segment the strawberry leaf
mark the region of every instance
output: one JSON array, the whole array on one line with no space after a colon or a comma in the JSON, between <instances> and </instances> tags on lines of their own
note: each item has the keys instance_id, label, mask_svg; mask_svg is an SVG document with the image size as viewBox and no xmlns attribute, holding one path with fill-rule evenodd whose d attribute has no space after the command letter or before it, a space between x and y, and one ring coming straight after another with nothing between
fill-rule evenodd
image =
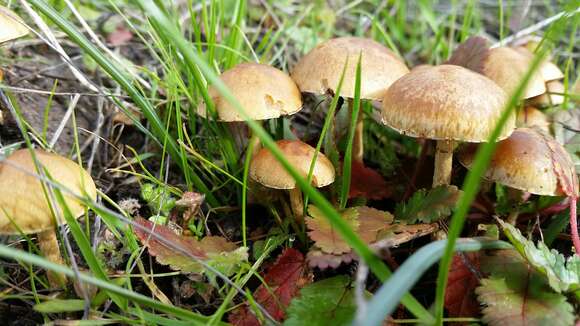
<instances>
[{"instance_id":1,"label":"strawberry leaf","mask_svg":"<svg viewBox=\"0 0 580 326\"><path fill-rule=\"evenodd\" d=\"M342 217L360 237L364 241L368 244L375 242L379 234L390 227L394 217L390 213L364 206L352 207L342 211ZM317 247L327 254L342 255L350 252L351 248L338 234L322 214L319 209L310 204L308 211L312 218L305 220L309 230L308 234L315 243Z\"/></svg>"},{"instance_id":2,"label":"strawberry leaf","mask_svg":"<svg viewBox=\"0 0 580 326\"><path fill-rule=\"evenodd\" d=\"M204 238L200 241L192 237L178 235L167 226L157 225L145 219L137 218L135 222L162 237L171 243L210 265L227 276L229 276L236 272L241 264L247 261L248 256L247 249L243 247L239 248L224 238L211 236ZM172 269L188 273L204 273L203 265L189 256L169 247L164 243L150 236L149 232L136 228L133 230L141 243L148 248L150 255L156 257L157 262L164 265L169 265Z\"/></svg>"},{"instance_id":3,"label":"strawberry leaf","mask_svg":"<svg viewBox=\"0 0 580 326\"><path fill-rule=\"evenodd\" d=\"M528 240L522 235L520 231L510 224L497 219L507 237L521 256L525 258L532 267L547 278L548 283L557 293L580 290L580 257L576 254L567 259L560 253L554 249L550 250L543 242L538 242L536 246L532 241Z\"/></svg>"},{"instance_id":4,"label":"strawberry leaf","mask_svg":"<svg viewBox=\"0 0 580 326\"><path fill-rule=\"evenodd\" d=\"M364 163L355 160L352 162L351 173L351 183L349 191L349 198L362 197L373 200L379 200L390 197L392 193L390 188L380 173L374 170L365 166Z\"/></svg>"},{"instance_id":5,"label":"strawberry leaf","mask_svg":"<svg viewBox=\"0 0 580 326\"><path fill-rule=\"evenodd\" d=\"M310 205L308 209L309 215L313 218L307 218L306 223L309 230L308 235L320 249L327 253L334 254L343 254L351 251L350 247L333 228L320 210L315 205ZM359 224L357 211L353 208L349 208L342 211L342 217L351 228L355 230L358 229Z\"/></svg>"},{"instance_id":6,"label":"strawberry leaf","mask_svg":"<svg viewBox=\"0 0 580 326\"><path fill-rule=\"evenodd\" d=\"M288 318L283 325L290 326L298 326L307 325L311 326L334 325L349 325L354 317L356 310L356 305L353 288L350 285L350 280L345 276L338 276L327 279L308 285L300 291L300 296L292 301L288 309Z\"/></svg>"},{"instance_id":7,"label":"strawberry leaf","mask_svg":"<svg viewBox=\"0 0 580 326\"><path fill-rule=\"evenodd\" d=\"M572 325L574 321L573 307L567 302L565 295L554 293L546 282L544 277L535 271L513 250L502 250L494 252L492 256L482 257L482 269L491 272L491 277L481 280L481 285L476 290L479 301L486 306L483 310L483 321L491 326L516 325Z\"/></svg>"},{"instance_id":8,"label":"strawberry leaf","mask_svg":"<svg viewBox=\"0 0 580 326\"><path fill-rule=\"evenodd\" d=\"M422 189L414 193L412 197L405 203L398 203L395 209L395 215L398 220L404 221L411 225L419 222L427 223L431 223L447 217L451 215L452 211L456 204L462 191L454 186L443 185L429 190Z\"/></svg>"},{"instance_id":9,"label":"strawberry leaf","mask_svg":"<svg viewBox=\"0 0 580 326\"><path fill-rule=\"evenodd\" d=\"M317 248L314 245L307 253L307 258L308 265L312 268L318 268L323 270L328 268L335 269L344 263L345 264L351 263L357 257L352 251L348 253L337 255L332 254L328 254Z\"/></svg>"},{"instance_id":10,"label":"strawberry leaf","mask_svg":"<svg viewBox=\"0 0 580 326\"><path fill-rule=\"evenodd\" d=\"M457 254L454 255L448 278L448 284L445 293L445 307L448 311L451 317L465 317L474 316L479 313L479 305L474 290L479 284L478 272L479 272L479 252L471 252L473 253Z\"/></svg>"},{"instance_id":11,"label":"strawberry leaf","mask_svg":"<svg viewBox=\"0 0 580 326\"><path fill-rule=\"evenodd\" d=\"M305 276L306 266L304 256L298 251L291 248L284 250L277 260L268 270L264 278L266 285L262 284L256 290L253 295L254 300L266 309L271 316L278 321L282 321L285 316L285 311L291 300L297 295L300 288L310 280ZM235 325L260 325L260 321L250 311L247 303L234 311L229 317L230 322Z\"/></svg>"}]
</instances>

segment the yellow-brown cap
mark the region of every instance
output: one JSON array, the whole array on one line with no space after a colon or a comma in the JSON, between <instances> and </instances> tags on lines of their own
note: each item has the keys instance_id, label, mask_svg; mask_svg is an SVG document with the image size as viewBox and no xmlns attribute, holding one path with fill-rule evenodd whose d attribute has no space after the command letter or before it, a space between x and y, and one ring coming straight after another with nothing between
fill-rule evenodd
<instances>
[{"instance_id":1,"label":"yellow-brown cap","mask_svg":"<svg viewBox=\"0 0 580 326\"><path fill-rule=\"evenodd\" d=\"M552 105L561 105L564 101L564 95L560 95L565 93L565 88L563 83L558 80L554 80L546 83L547 92L540 95L532 98L528 100L531 105L541 106L540 107Z\"/></svg>"},{"instance_id":2,"label":"yellow-brown cap","mask_svg":"<svg viewBox=\"0 0 580 326\"><path fill-rule=\"evenodd\" d=\"M483 74L490 78L509 94L513 93L529 69L531 62L531 58L526 56L511 48L507 47L498 47L489 50L482 70ZM525 89L522 97L525 99L540 95L546 91L544 81L540 73L535 72L531 77Z\"/></svg>"},{"instance_id":3,"label":"yellow-brown cap","mask_svg":"<svg viewBox=\"0 0 580 326\"><path fill-rule=\"evenodd\" d=\"M14 39L19 38L28 34L28 28L22 23L22 19L13 12L7 8L0 6L0 44Z\"/></svg>"},{"instance_id":4,"label":"yellow-brown cap","mask_svg":"<svg viewBox=\"0 0 580 326\"><path fill-rule=\"evenodd\" d=\"M49 203L46 198L43 191L42 182L31 173L37 174L33 159L28 149L22 149L16 151L0 163L0 223L0 234L16 234L20 231L13 226L12 220L23 233L36 233L54 227ZM39 150L35 150L35 155L40 165L45 168L52 179L67 189L80 196L85 195L94 200L96 196L96 187L89 173L74 162L58 155L49 153ZM84 206L75 198L63 191L65 201L72 214L76 217L80 216L84 211Z\"/></svg>"},{"instance_id":5,"label":"yellow-brown cap","mask_svg":"<svg viewBox=\"0 0 580 326\"><path fill-rule=\"evenodd\" d=\"M301 94L296 84L286 73L268 65L253 63L242 63L222 73L220 78L244 109L251 119L256 120L270 119L293 114L301 110L302 106ZM226 122L233 122L245 120L238 112L221 94L215 87L210 86L208 92L217 111L218 120ZM206 106L203 102L198 108L198 114L206 118Z\"/></svg>"},{"instance_id":6,"label":"yellow-brown cap","mask_svg":"<svg viewBox=\"0 0 580 326\"><path fill-rule=\"evenodd\" d=\"M569 180L576 180L573 162L564 148L549 136L528 128L517 128L509 138L499 142L484 177L488 179L517 189L535 194L552 196L569 195L564 192L560 184L560 177ZM476 150L476 146L469 144L462 149L459 156L460 162L469 169L472 165ZM573 187L577 189L577 185Z\"/></svg>"},{"instance_id":7,"label":"yellow-brown cap","mask_svg":"<svg viewBox=\"0 0 580 326\"><path fill-rule=\"evenodd\" d=\"M451 140L471 142L481 142L486 141L499 119L506 102L506 95L504 91L488 78L460 66L452 65L442 65L429 68L422 68L411 72L392 84L385 94L382 110L382 122L403 134L415 137L439 140ZM515 113L507 121L498 139L508 138L515 126Z\"/></svg>"},{"instance_id":8,"label":"yellow-brown cap","mask_svg":"<svg viewBox=\"0 0 580 326\"><path fill-rule=\"evenodd\" d=\"M397 79L409 72L409 70L403 61L394 53L382 45L370 39L357 37L342 37L329 40L319 45L304 56L300 60L292 70L291 75L298 85L301 91L319 94L324 94L329 90L336 92L345 63L347 64L343 82L339 95L348 98L354 98L356 71L359 55L361 55L361 99L381 100L386 89Z\"/></svg>"},{"instance_id":9,"label":"yellow-brown cap","mask_svg":"<svg viewBox=\"0 0 580 326\"><path fill-rule=\"evenodd\" d=\"M516 125L518 128L522 127L537 128L541 130L546 133L549 133L550 122L545 114L541 111L531 106L526 106L518 111Z\"/></svg>"},{"instance_id":10,"label":"yellow-brown cap","mask_svg":"<svg viewBox=\"0 0 580 326\"><path fill-rule=\"evenodd\" d=\"M262 148L252 159L249 172L250 178L267 187L277 189L295 189L296 183L292 177L283 167L267 148ZM315 153L315 149L309 145L298 140L280 140L275 143L289 162L302 176L306 178L309 172L311 163ZM321 153L319 153L313 170L312 179L312 184L316 187L323 187L334 182L335 176L334 168L331 162Z\"/></svg>"}]
</instances>

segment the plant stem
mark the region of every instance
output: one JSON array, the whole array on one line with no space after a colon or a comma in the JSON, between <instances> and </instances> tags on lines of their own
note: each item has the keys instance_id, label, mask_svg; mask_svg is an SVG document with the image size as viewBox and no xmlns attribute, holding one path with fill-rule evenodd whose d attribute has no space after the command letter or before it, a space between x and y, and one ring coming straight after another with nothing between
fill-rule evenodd
<instances>
[{"instance_id":1,"label":"plant stem","mask_svg":"<svg viewBox=\"0 0 580 326\"><path fill-rule=\"evenodd\" d=\"M577 208L576 210L577 202L577 198L576 196L572 196L571 198L570 196L570 223L571 227L572 239L574 245L575 251L577 255L580 255L580 238L578 233L577 218Z\"/></svg>"},{"instance_id":2,"label":"plant stem","mask_svg":"<svg viewBox=\"0 0 580 326\"><path fill-rule=\"evenodd\" d=\"M435 158L435 167L433 181L433 187L441 185L448 185L451 180L452 164L454 141L450 140L438 140L437 142Z\"/></svg>"},{"instance_id":3,"label":"plant stem","mask_svg":"<svg viewBox=\"0 0 580 326\"><path fill-rule=\"evenodd\" d=\"M300 225L302 223L303 217L304 207L301 188L300 190L299 186L289 190L290 203L291 207L291 208L297 223Z\"/></svg>"},{"instance_id":4,"label":"plant stem","mask_svg":"<svg viewBox=\"0 0 580 326\"><path fill-rule=\"evenodd\" d=\"M518 215L519 217L519 212L516 210L515 210L508 215L507 220L508 223L515 226L517 221Z\"/></svg>"},{"instance_id":5,"label":"plant stem","mask_svg":"<svg viewBox=\"0 0 580 326\"><path fill-rule=\"evenodd\" d=\"M60 251L58 240L54 229L53 228L40 232L37 235L40 251L47 260L56 264L64 265L64 261ZM54 271L48 270L47 275L50 286L54 288L58 288L62 287L66 284L67 280L65 275Z\"/></svg>"},{"instance_id":6,"label":"plant stem","mask_svg":"<svg viewBox=\"0 0 580 326\"><path fill-rule=\"evenodd\" d=\"M355 128L355 132L353 140L353 144L352 155L354 161L362 162L364 158L363 130L364 126L362 116L363 118L362 106L357 116L356 122L353 122L356 124ZM349 116L352 116L352 113L354 105L354 99L349 98L348 101Z\"/></svg>"}]
</instances>

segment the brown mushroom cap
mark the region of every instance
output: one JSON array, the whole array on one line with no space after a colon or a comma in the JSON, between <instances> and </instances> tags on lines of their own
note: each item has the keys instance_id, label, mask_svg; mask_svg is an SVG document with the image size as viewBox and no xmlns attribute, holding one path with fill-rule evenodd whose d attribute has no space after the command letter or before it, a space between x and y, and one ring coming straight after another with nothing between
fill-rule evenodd
<instances>
[{"instance_id":1,"label":"brown mushroom cap","mask_svg":"<svg viewBox=\"0 0 580 326\"><path fill-rule=\"evenodd\" d=\"M392 84L387 91L383 100L382 115L382 122L403 134L414 137L441 140L451 140L473 142L481 142L486 141L499 119L506 103L506 96L504 91L488 78L460 66L452 65L442 65L429 68L422 68L411 72ZM507 121L500 135L499 140L508 137L515 126L515 113Z\"/></svg>"},{"instance_id":2,"label":"brown mushroom cap","mask_svg":"<svg viewBox=\"0 0 580 326\"><path fill-rule=\"evenodd\" d=\"M33 159L28 149L22 149L16 151L0 163L0 222L0 234L19 234L18 230L11 222L11 218L21 231L25 233L37 233L54 227L50 208L43 191L42 182L31 173L37 174ZM96 187L89 173L74 162L66 158L39 150L35 150L35 155L41 166L45 168L52 179L74 193L81 196L85 194L94 200L96 196ZM77 199L62 191L65 201L73 216L78 217L84 213L84 206Z\"/></svg>"},{"instance_id":3,"label":"brown mushroom cap","mask_svg":"<svg viewBox=\"0 0 580 326\"><path fill-rule=\"evenodd\" d=\"M28 34L28 29L22 22L21 18L17 16L14 12L5 7L0 6L0 44L14 39L19 38Z\"/></svg>"},{"instance_id":4,"label":"brown mushroom cap","mask_svg":"<svg viewBox=\"0 0 580 326\"><path fill-rule=\"evenodd\" d=\"M506 47L498 47L489 50L482 70L483 74L490 78L509 94L513 93L529 69L531 62L531 58L520 53L512 48ZM539 73L533 73L523 94L524 99L533 97L541 94L546 91L544 81Z\"/></svg>"},{"instance_id":5,"label":"brown mushroom cap","mask_svg":"<svg viewBox=\"0 0 580 326\"><path fill-rule=\"evenodd\" d=\"M499 142L484 177L490 180L504 184L510 187L535 194L553 196L566 195L560 186L558 176L554 169L557 164L566 177L573 181L574 164L564 148L549 136L528 128L517 128L509 138ZM462 165L468 168L472 165L476 151L476 146L469 144L460 152L459 159Z\"/></svg>"},{"instance_id":6,"label":"brown mushroom cap","mask_svg":"<svg viewBox=\"0 0 580 326\"><path fill-rule=\"evenodd\" d=\"M518 111L516 123L516 127L523 127L538 128L544 132L549 133L549 129L550 123L546 115L541 111L531 106L527 106L522 109Z\"/></svg>"},{"instance_id":7,"label":"brown mushroom cap","mask_svg":"<svg viewBox=\"0 0 580 326\"><path fill-rule=\"evenodd\" d=\"M381 100L386 89L397 79L409 72L409 70L403 61L394 53L382 45L370 39L355 37L341 37L329 40L319 45L303 57L299 61L293 69L291 75L298 85L301 91L324 95L329 89L336 92L345 63L348 57L348 64L345 72L343 84L339 95L348 98L354 98L356 71L359 55L362 54L361 63L361 99Z\"/></svg>"},{"instance_id":8,"label":"brown mushroom cap","mask_svg":"<svg viewBox=\"0 0 580 326\"><path fill-rule=\"evenodd\" d=\"M546 83L547 92L538 96L529 99L529 103L533 105L541 106L558 105L564 103L564 96L559 94L565 93L565 88L563 83L558 80L554 80Z\"/></svg>"},{"instance_id":9,"label":"brown mushroom cap","mask_svg":"<svg viewBox=\"0 0 580 326\"><path fill-rule=\"evenodd\" d=\"M253 120L260 120L276 118L281 116L294 114L302 108L301 94L295 82L285 73L273 67L267 65L254 63L242 63L222 73L220 78ZM211 86L208 91L217 111L218 120L226 122L245 121L235 108L224 98L215 87ZM206 117L206 107L204 102L198 109L198 115Z\"/></svg>"},{"instance_id":10,"label":"brown mushroom cap","mask_svg":"<svg viewBox=\"0 0 580 326\"><path fill-rule=\"evenodd\" d=\"M277 189L295 189L296 183L292 176L288 173L267 148L262 148L253 158L250 167L249 174L252 179L267 187ZM315 153L315 149L307 144L297 140L280 140L275 143L284 154L286 158L290 163L302 176L306 178L309 172L311 163ZM313 170L312 179L312 184L316 187L323 187L334 182L335 174L334 168L331 162L321 153L319 153Z\"/></svg>"}]
</instances>

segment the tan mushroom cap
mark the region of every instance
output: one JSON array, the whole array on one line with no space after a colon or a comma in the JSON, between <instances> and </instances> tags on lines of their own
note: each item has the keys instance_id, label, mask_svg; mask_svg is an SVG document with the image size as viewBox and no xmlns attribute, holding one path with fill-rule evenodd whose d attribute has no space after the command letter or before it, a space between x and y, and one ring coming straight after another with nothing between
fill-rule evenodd
<instances>
[{"instance_id":1,"label":"tan mushroom cap","mask_svg":"<svg viewBox=\"0 0 580 326\"><path fill-rule=\"evenodd\" d=\"M411 72L394 83L387 91L383 100L382 115L382 122L403 134L414 137L441 140L451 140L471 142L481 142L486 141L499 119L506 102L506 95L504 91L488 78L460 66L452 65L442 65L429 68L422 68ZM515 114L510 116L501 133L499 139L508 138L515 126Z\"/></svg>"},{"instance_id":2,"label":"tan mushroom cap","mask_svg":"<svg viewBox=\"0 0 580 326\"><path fill-rule=\"evenodd\" d=\"M357 37L341 37L329 40L319 45L303 57L299 61L293 69L291 75L296 82L302 92L308 92L318 94L325 94L329 89L336 92L345 63L348 57L348 62L339 96L354 98L356 75L356 71L359 55L362 54L361 63L361 99L381 100L385 91L394 81L410 71L403 61L394 53L382 45L370 39Z\"/></svg>"},{"instance_id":3,"label":"tan mushroom cap","mask_svg":"<svg viewBox=\"0 0 580 326\"><path fill-rule=\"evenodd\" d=\"M281 116L294 114L302 108L301 94L295 82L285 73L268 65L253 63L242 63L222 73L220 78L253 120L260 120L276 118ZM227 122L246 121L235 108L224 98L215 87L211 86L208 91L217 111L218 120ZM203 103L198 109L198 115L206 117L206 107Z\"/></svg>"},{"instance_id":4,"label":"tan mushroom cap","mask_svg":"<svg viewBox=\"0 0 580 326\"><path fill-rule=\"evenodd\" d=\"M249 174L252 179L267 187L277 189L295 189L296 183L292 176L288 173L267 148L262 148L253 158L250 167ZM282 151L289 162L302 176L306 178L309 172L311 163L315 153L315 149L309 145L298 140L281 140L276 142L277 147ZM316 187L324 187L334 182L335 176L335 172L332 164L322 153L318 153L312 176L312 184Z\"/></svg>"},{"instance_id":5,"label":"tan mushroom cap","mask_svg":"<svg viewBox=\"0 0 580 326\"><path fill-rule=\"evenodd\" d=\"M560 186L554 167L558 165L569 180L574 180L574 164L564 148L550 137L528 128L517 128L509 138L499 142L484 177L490 180L524 191L540 195L556 196L565 195ZM470 144L461 151L459 157L460 162L469 169L472 165L477 147Z\"/></svg>"},{"instance_id":6,"label":"tan mushroom cap","mask_svg":"<svg viewBox=\"0 0 580 326\"><path fill-rule=\"evenodd\" d=\"M565 88L563 83L558 80L554 80L546 83L547 92L538 96L529 99L529 103L533 105L541 106L558 105L564 103L564 95L560 95L565 93Z\"/></svg>"},{"instance_id":7,"label":"tan mushroom cap","mask_svg":"<svg viewBox=\"0 0 580 326\"><path fill-rule=\"evenodd\" d=\"M498 47L489 50L482 70L483 74L490 78L500 86L508 94L513 94L520 82L527 72L531 63L531 58L520 53L512 48L506 47ZM524 99L533 97L541 94L546 91L544 81L539 73L534 73L531 77L523 94Z\"/></svg>"},{"instance_id":8,"label":"tan mushroom cap","mask_svg":"<svg viewBox=\"0 0 580 326\"><path fill-rule=\"evenodd\" d=\"M7 8L0 6L0 43L2 43L15 39L19 38L28 34L28 28L22 23L22 19L13 12Z\"/></svg>"},{"instance_id":9,"label":"tan mushroom cap","mask_svg":"<svg viewBox=\"0 0 580 326\"><path fill-rule=\"evenodd\" d=\"M33 175L27 173L33 173L37 175L33 159L28 149L22 149L16 151L0 163L0 222L0 234L19 234L18 230L11 222L11 218L24 233L37 233L53 227L53 218L50 211L50 206L45 197L41 181ZM94 200L96 196L96 187L89 173L74 162L66 158L39 150L35 150L36 157L41 165L45 168L52 179L67 189L81 196L85 194ZM77 217L83 214L84 206L77 200L62 190L66 203L72 214Z\"/></svg>"},{"instance_id":10,"label":"tan mushroom cap","mask_svg":"<svg viewBox=\"0 0 580 326\"><path fill-rule=\"evenodd\" d=\"M564 78L564 74L557 65L550 61L549 57L541 63L539 69L539 73L546 83L547 82ZM534 55L533 51L527 46L520 46L513 48L518 52L532 59Z\"/></svg>"},{"instance_id":11,"label":"tan mushroom cap","mask_svg":"<svg viewBox=\"0 0 580 326\"><path fill-rule=\"evenodd\" d=\"M531 106L527 106L522 109L518 111L516 123L517 127L523 127L538 128L544 132L549 133L549 129L550 123L546 115L541 111Z\"/></svg>"}]
</instances>

